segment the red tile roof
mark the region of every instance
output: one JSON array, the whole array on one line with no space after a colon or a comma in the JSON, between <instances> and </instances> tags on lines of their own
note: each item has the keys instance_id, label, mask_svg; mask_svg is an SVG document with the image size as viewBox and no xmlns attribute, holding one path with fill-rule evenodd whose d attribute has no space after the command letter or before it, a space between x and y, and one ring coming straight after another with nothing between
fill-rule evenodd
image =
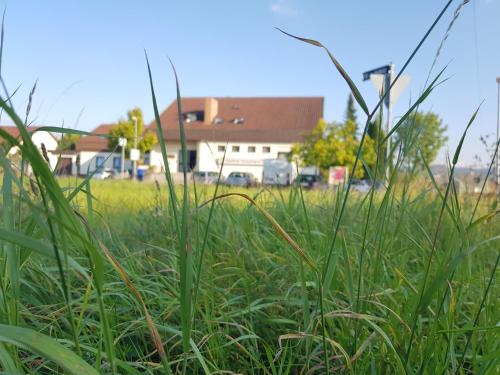
<instances>
[{"instance_id":1,"label":"red tile roof","mask_svg":"<svg viewBox=\"0 0 500 375\"><path fill-rule=\"evenodd\" d=\"M18 126L0 126L1 129L5 131L10 135L16 138L20 135L19 130L17 127ZM28 127L27 128L28 132L32 132L38 128L40 127L36 126L30 126Z\"/></svg>"},{"instance_id":2,"label":"red tile roof","mask_svg":"<svg viewBox=\"0 0 500 375\"><path fill-rule=\"evenodd\" d=\"M225 121L221 124L206 124L202 121L196 121L189 123L184 122L187 141L194 141L271 142L282 143L292 143L301 141L304 134L310 132L323 116L324 97L260 97L256 98L244 97L225 97L216 99L218 103L217 117L221 117ZM177 106L177 99L160 115L165 141L179 141L179 137ZM205 98L182 98L181 101L183 113L196 112L205 112ZM243 118L243 124L235 124L231 121L237 118ZM156 124L153 120L148 128L156 130Z\"/></svg>"},{"instance_id":3,"label":"red tile roof","mask_svg":"<svg viewBox=\"0 0 500 375\"><path fill-rule=\"evenodd\" d=\"M19 128L18 130L17 126L8 125L6 126L0 126L1 129L5 131L10 135L15 138L18 138L20 135ZM33 132L37 129L41 127L39 126L28 126L27 128L28 132L32 133ZM56 140L58 139L50 132L46 132L48 133ZM0 138L0 144L4 140Z\"/></svg>"},{"instance_id":4,"label":"red tile roof","mask_svg":"<svg viewBox=\"0 0 500 375\"><path fill-rule=\"evenodd\" d=\"M108 138L101 137L94 135L89 135L81 137L75 144L75 151L109 151L108 142ZM90 132L97 134L108 134L111 128L115 124L102 124Z\"/></svg>"}]
</instances>

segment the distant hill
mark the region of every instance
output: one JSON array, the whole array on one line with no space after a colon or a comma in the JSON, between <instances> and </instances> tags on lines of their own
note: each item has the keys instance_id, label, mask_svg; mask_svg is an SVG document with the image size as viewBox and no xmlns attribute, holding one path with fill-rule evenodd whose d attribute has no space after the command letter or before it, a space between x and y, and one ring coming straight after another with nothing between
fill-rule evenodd
<instances>
[{"instance_id":1,"label":"distant hill","mask_svg":"<svg viewBox=\"0 0 500 375\"><path fill-rule=\"evenodd\" d=\"M455 170L454 175L459 178L463 176L467 175L471 172L482 177L484 177L487 175L488 169L486 168L462 167L456 167ZM448 170L447 166L442 164L437 164L430 167L433 174L447 174ZM494 173L493 168L489 177L493 179Z\"/></svg>"}]
</instances>

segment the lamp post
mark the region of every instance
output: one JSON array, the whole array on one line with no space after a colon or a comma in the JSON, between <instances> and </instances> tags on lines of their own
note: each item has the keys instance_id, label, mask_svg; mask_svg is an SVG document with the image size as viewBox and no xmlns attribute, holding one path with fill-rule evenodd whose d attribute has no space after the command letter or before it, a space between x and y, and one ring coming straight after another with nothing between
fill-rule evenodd
<instances>
[{"instance_id":1,"label":"lamp post","mask_svg":"<svg viewBox=\"0 0 500 375\"><path fill-rule=\"evenodd\" d=\"M496 190L497 196L499 195L500 191L500 172L499 168L500 168L499 162L498 143L499 145L500 135L500 77L497 77L496 80L498 88L498 93L497 114L497 129L496 146L497 148L495 149L496 153L495 167L496 171Z\"/></svg>"},{"instance_id":2,"label":"lamp post","mask_svg":"<svg viewBox=\"0 0 500 375\"><path fill-rule=\"evenodd\" d=\"M137 149L137 118L136 116L132 116L132 120L134 121L134 149ZM136 178L137 172L137 161L135 160L133 160L133 175L132 173L133 179Z\"/></svg>"},{"instance_id":3,"label":"lamp post","mask_svg":"<svg viewBox=\"0 0 500 375\"><path fill-rule=\"evenodd\" d=\"M123 137L121 137L118 139L118 143L120 147L121 145L121 178L124 178L124 172L125 154L125 148L127 143L127 139Z\"/></svg>"}]
</instances>

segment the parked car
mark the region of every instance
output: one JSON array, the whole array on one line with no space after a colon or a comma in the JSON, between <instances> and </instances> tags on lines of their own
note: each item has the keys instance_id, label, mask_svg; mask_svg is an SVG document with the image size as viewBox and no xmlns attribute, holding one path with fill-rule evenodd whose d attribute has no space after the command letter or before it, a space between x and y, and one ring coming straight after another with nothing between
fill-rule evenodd
<instances>
[{"instance_id":1,"label":"parked car","mask_svg":"<svg viewBox=\"0 0 500 375\"><path fill-rule=\"evenodd\" d=\"M362 193L366 193L370 191L371 186L371 182L368 180L363 180L353 179L351 184L351 188L353 191L357 191Z\"/></svg>"},{"instance_id":2,"label":"parked car","mask_svg":"<svg viewBox=\"0 0 500 375\"><path fill-rule=\"evenodd\" d=\"M316 166L304 166L299 169L299 174L304 175L310 175L319 176L320 174L320 168Z\"/></svg>"},{"instance_id":3,"label":"parked car","mask_svg":"<svg viewBox=\"0 0 500 375\"><path fill-rule=\"evenodd\" d=\"M257 180L253 174L246 172L231 172L227 178L225 183L229 186L241 186L245 187L256 186L257 184Z\"/></svg>"},{"instance_id":4,"label":"parked car","mask_svg":"<svg viewBox=\"0 0 500 375\"><path fill-rule=\"evenodd\" d=\"M323 182L322 176L318 175L313 175L301 174L296 178L296 183L298 183L304 188L308 189L319 188Z\"/></svg>"},{"instance_id":5,"label":"parked car","mask_svg":"<svg viewBox=\"0 0 500 375\"><path fill-rule=\"evenodd\" d=\"M366 193L369 192L372 186L372 181L368 180L361 180L353 179L351 186L352 191L357 191L362 193ZM374 185L375 192L376 191L384 189L384 184L380 181L376 181Z\"/></svg>"},{"instance_id":6,"label":"parked car","mask_svg":"<svg viewBox=\"0 0 500 375\"><path fill-rule=\"evenodd\" d=\"M205 184L216 184L218 179L218 172L194 171L193 174L196 183Z\"/></svg>"},{"instance_id":7,"label":"parked car","mask_svg":"<svg viewBox=\"0 0 500 375\"><path fill-rule=\"evenodd\" d=\"M94 173L93 178L95 179L102 180L107 179L114 178L115 174L115 172L113 169L101 168Z\"/></svg>"}]
</instances>

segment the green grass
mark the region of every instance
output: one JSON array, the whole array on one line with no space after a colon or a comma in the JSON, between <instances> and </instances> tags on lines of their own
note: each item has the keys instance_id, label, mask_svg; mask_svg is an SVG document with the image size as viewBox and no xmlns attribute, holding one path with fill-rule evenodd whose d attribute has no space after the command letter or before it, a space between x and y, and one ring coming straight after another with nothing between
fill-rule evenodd
<instances>
[{"instance_id":1,"label":"green grass","mask_svg":"<svg viewBox=\"0 0 500 375\"><path fill-rule=\"evenodd\" d=\"M186 358L187 373L203 372L203 364L212 372L226 370L244 373L293 373L317 368L316 373L324 372L316 274L308 268L254 207L236 197L215 203L193 320L192 347L186 354L182 344L176 230L168 212L167 187L119 181L91 183L94 196L92 233L112 252L143 299L156 324L173 372L181 372ZM479 320L473 325L475 315L485 294L498 251L494 241L483 243L497 235L499 222L496 217L470 228L464 239L452 217L443 217L428 280L437 280L457 254L471 252L455 265L454 279L439 286L427 305L419 311L414 329L412 349L406 364L404 358L408 344L426 264L432 249L432 238L439 215L441 198L428 186L422 190L422 182L415 181L416 187L408 186L409 194L400 190L385 198L383 192L375 195L368 231L364 234L368 199L356 193L348 203L339 243L334 248L331 283L324 286L325 328L332 369L349 367L356 372L396 373L401 365L411 373L425 365L423 373L449 371L459 366L467 338L472 334L464 365L475 373L492 373L498 368L499 320L499 283L494 280L486 297ZM118 274L107 264L102 292L111 327L118 372L161 372L161 362L155 350L142 308ZM299 191L262 191L256 190L244 191L250 195L258 195L257 202L271 214L316 264L322 263L331 239L329 234L338 214L337 196L333 193L304 192L307 214L303 211ZM74 351L72 335L56 263L31 252L24 255L19 272L21 291L18 307L21 324L51 336ZM107 368L106 353L97 353L102 344L97 290L75 271L67 271L71 274L72 308L83 358L94 366L100 355L100 371ZM45 366L58 370L48 357L40 358L23 350L18 353L23 371L41 372ZM192 249L199 249L209 212L209 205L193 213ZM467 222L474 206L473 197L460 197L461 217ZM210 200L215 187L200 187L196 191L200 201ZM480 206L477 217L495 209L493 199L486 199ZM366 238L364 267L360 271L361 239ZM24 232L31 226L28 215L20 226ZM87 268L85 257L74 254L74 259ZM35 230L34 235L47 244L47 239ZM308 307L309 323L305 318L304 305ZM85 203L82 192L76 202Z\"/></svg>"},{"instance_id":2,"label":"green grass","mask_svg":"<svg viewBox=\"0 0 500 375\"><path fill-rule=\"evenodd\" d=\"M315 374L332 373L375 374L500 374L500 283L496 274L500 257L498 246L500 225L496 197L458 194L452 175L462 147L477 112L463 122L464 134L450 162L450 178L445 187L438 186L428 167L419 173L404 170L408 150L419 146L409 139L410 147L393 146L395 165L384 190L361 194L351 191L352 176L344 188L336 191L302 191L297 186L284 190L236 190L221 186L194 186L185 174L183 184L174 187L169 169L165 173L165 183L56 179L32 141L23 121L7 101L0 101L0 106L22 132L17 140L0 129L2 177L0 242L0 371L7 373L137 374L174 373ZM304 42L324 48L367 116L361 142L383 99L372 110L335 56L318 41L295 37ZM393 126L393 133L442 82L442 71L425 88L410 110ZM19 146L23 164L31 165L34 175L21 174L5 155L10 146ZM449 0L402 68L402 73L450 5ZM147 65L157 126L161 128L151 70ZM181 116L179 123L184 155L185 143ZM166 159L166 146L160 136L161 151ZM364 161L360 147L355 165ZM369 173L378 180L378 167ZM176 94L180 99L180 86L176 78ZM72 130L52 128L69 134Z\"/></svg>"}]
</instances>

